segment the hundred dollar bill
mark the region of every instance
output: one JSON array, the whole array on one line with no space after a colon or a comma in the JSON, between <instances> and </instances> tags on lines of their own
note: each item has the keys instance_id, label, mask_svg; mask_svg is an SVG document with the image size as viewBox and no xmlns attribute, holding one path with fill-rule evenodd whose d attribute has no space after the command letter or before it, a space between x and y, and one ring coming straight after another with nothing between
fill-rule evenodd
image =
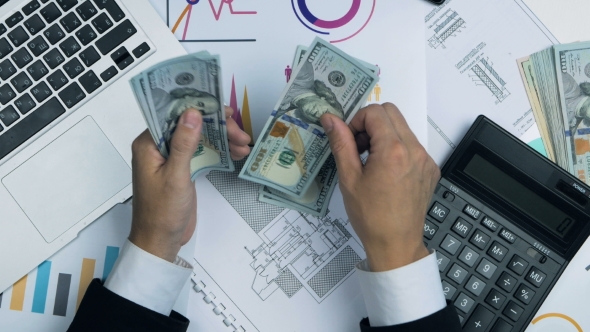
<instances>
[{"instance_id":1,"label":"hundred dollar bill","mask_svg":"<svg viewBox=\"0 0 590 332\"><path fill-rule=\"evenodd\" d=\"M290 196L280 191L275 190L266 186L261 186L260 190L259 201L311 214L316 216L323 217L327 214L331 197L338 182L338 178L335 160L332 154L330 155L320 170L313 183L302 198L298 198Z\"/></svg>"},{"instance_id":2,"label":"hundred dollar bill","mask_svg":"<svg viewBox=\"0 0 590 332\"><path fill-rule=\"evenodd\" d=\"M590 71L590 42L578 43L554 46L555 66L563 119L565 126L565 133L568 159L571 164L570 172L586 183L590 184Z\"/></svg>"},{"instance_id":3,"label":"hundred dollar bill","mask_svg":"<svg viewBox=\"0 0 590 332\"><path fill-rule=\"evenodd\" d=\"M202 171L216 170L233 171L234 167L230 157L223 99L220 62L218 56L208 56L204 52L185 56L163 62L154 66L132 79L131 84L142 109L150 130L163 156L167 158L170 150L170 144L172 136L177 126L179 117L188 109L192 108L200 111L203 116L202 134L198 149L191 160L191 175L193 179Z\"/></svg>"},{"instance_id":4,"label":"hundred dollar bill","mask_svg":"<svg viewBox=\"0 0 590 332\"><path fill-rule=\"evenodd\" d=\"M324 113L334 114L348 123L359 109L359 105L365 102L378 80L378 76L355 60L326 41L316 38L306 54L301 64L296 67L291 80L286 87L266 124L240 174L240 178L265 185L289 195L301 198L311 185L330 153L328 140L319 120Z\"/></svg>"},{"instance_id":5,"label":"hundred dollar bill","mask_svg":"<svg viewBox=\"0 0 590 332\"><path fill-rule=\"evenodd\" d=\"M302 61L306 53L308 48L307 47L302 45L298 45L296 49L294 60L292 67L292 68L296 68L298 64ZM374 73L380 74L379 73L379 67L357 58L353 58L365 67L369 69Z\"/></svg>"}]
</instances>

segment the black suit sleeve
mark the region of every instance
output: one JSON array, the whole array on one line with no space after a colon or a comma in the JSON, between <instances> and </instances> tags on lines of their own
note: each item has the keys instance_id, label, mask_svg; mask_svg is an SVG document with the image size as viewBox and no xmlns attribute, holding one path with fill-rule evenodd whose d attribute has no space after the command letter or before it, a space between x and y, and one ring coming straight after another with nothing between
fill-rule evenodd
<instances>
[{"instance_id":1,"label":"black suit sleeve","mask_svg":"<svg viewBox=\"0 0 590 332\"><path fill-rule=\"evenodd\" d=\"M184 332L188 329L189 322L187 318L173 311L170 316L163 315L139 305L116 294L107 289L100 283L99 279L94 279L89 286L86 292L73 321L68 330L73 332L78 331L90 332L95 331L123 332L134 331L157 331Z\"/></svg>"},{"instance_id":2,"label":"black suit sleeve","mask_svg":"<svg viewBox=\"0 0 590 332\"><path fill-rule=\"evenodd\" d=\"M447 302L447 306L443 309L429 316L415 321L393 326L377 327L371 327L368 318L364 318L360 323L361 332L414 332L429 331L460 332L461 328L457 313L452 303Z\"/></svg>"}]
</instances>

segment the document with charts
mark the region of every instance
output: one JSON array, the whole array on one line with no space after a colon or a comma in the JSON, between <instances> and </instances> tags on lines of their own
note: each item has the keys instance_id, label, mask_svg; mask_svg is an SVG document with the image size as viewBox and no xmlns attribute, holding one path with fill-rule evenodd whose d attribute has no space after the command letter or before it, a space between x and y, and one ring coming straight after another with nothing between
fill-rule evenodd
<instances>
[{"instance_id":1,"label":"document with charts","mask_svg":"<svg viewBox=\"0 0 590 332\"><path fill-rule=\"evenodd\" d=\"M426 34L429 140L429 151L437 163L442 164L460 141L477 116L482 113L516 136L519 137L534 125L534 117L524 89L517 65L516 59L546 48L558 42L553 36L520 0L448 0L442 5L437 7L431 6L425 17Z\"/></svg>"}]
</instances>

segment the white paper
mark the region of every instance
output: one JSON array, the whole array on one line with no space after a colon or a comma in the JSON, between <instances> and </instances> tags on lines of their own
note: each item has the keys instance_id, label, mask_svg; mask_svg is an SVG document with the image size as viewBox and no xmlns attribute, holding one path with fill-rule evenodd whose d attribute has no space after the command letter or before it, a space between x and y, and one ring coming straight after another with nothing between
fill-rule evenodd
<instances>
[{"instance_id":1,"label":"white paper","mask_svg":"<svg viewBox=\"0 0 590 332\"><path fill-rule=\"evenodd\" d=\"M462 138L478 115L485 115L516 136L520 136L534 124L534 118L516 63L516 59L534 53L550 46L557 41L527 7L519 0L447 0L443 6L430 8L425 19L426 29L428 96L429 152L438 164L442 165Z\"/></svg>"},{"instance_id":2,"label":"white paper","mask_svg":"<svg viewBox=\"0 0 590 332\"><path fill-rule=\"evenodd\" d=\"M182 0L171 0L168 7L165 0L150 0L165 21L169 21L171 29L179 22L175 34L189 53L206 50L213 54L220 54L223 68L226 102L230 106L233 87L235 87L236 105L242 111L244 107L244 92L246 88L255 140L258 136L278 99L287 81L285 69L292 65L297 45L308 46L316 36L335 42L335 45L351 55L381 68L379 87L375 90L369 103L394 102L404 114L410 126L423 144L427 143L425 116L426 112L426 79L424 47L423 43L424 27L420 24L425 6L425 1L329 0L305 1L311 14L324 21L335 21L328 25L337 26L346 21L347 13L359 3L358 11L348 23L334 29L323 28L312 24L303 16L297 0L285 1L239 0L232 1L211 0L191 1L197 3L190 8L190 19L187 24L188 13L182 14L189 4ZM193 40L217 40L214 42L197 42ZM253 41L227 42L236 39Z\"/></svg>"}]
</instances>

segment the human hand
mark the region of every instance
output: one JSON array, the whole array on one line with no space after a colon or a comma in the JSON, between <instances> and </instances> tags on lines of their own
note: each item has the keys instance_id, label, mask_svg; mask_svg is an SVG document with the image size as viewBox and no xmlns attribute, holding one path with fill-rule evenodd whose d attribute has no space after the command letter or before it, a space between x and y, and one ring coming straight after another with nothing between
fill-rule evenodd
<instances>
[{"instance_id":1,"label":"human hand","mask_svg":"<svg viewBox=\"0 0 590 332\"><path fill-rule=\"evenodd\" d=\"M202 126L202 117L199 111L193 110L187 110L180 118L175 132L172 138L170 156L167 160L161 156L149 132L145 130L132 144L133 156L133 191L134 195L132 227L129 240L142 249L163 259L173 262L182 246L189 241L196 227L196 209L197 205L195 185L191 182L190 162L199 144ZM237 160L241 159L249 153L250 149L247 145L250 141L249 136L239 129L234 120L229 117L233 114L232 108L226 107L226 117L230 150L232 159Z\"/></svg>"},{"instance_id":2,"label":"human hand","mask_svg":"<svg viewBox=\"0 0 590 332\"><path fill-rule=\"evenodd\" d=\"M337 164L341 191L343 195L345 207L352 226L362 242L367 255L369 266L373 272L386 271L407 265L429 255L423 241L423 229L426 211L436 185L440 177L440 170L424 149L410 129L400 111L392 104L370 105L359 111L348 126L336 116L324 115L321 120ZM368 150L370 154L363 167L358 154Z\"/></svg>"}]
</instances>

